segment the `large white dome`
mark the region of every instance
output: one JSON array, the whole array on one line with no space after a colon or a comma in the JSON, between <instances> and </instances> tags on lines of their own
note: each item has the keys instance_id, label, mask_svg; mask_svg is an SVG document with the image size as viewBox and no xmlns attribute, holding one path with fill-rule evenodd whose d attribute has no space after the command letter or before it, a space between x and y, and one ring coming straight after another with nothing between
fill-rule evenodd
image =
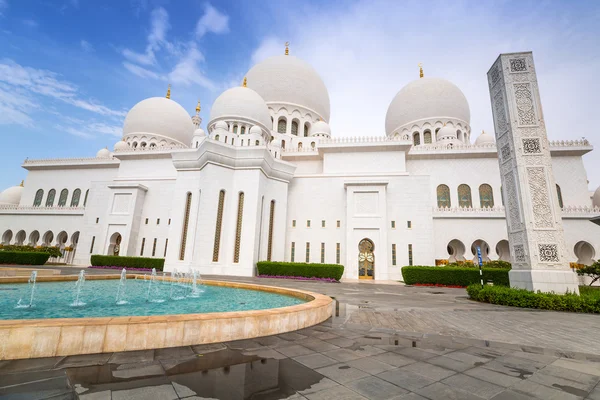
<instances>
[{"instance_id":1,"label":"large white dome","mask_svg":"<svg viewBox=\"0 0 600 400\"><path fill-rule=\"evenodd\" d=\"M391 136L401 127L411 123L427 119L450 118L470 124L470 109L466 98L460 89L452 83L444 79L431 77L423 77L409 83L400 90L389 105L386 117L386 133Z\"/></svg>"},{"instance_id":2,"label":"large white dome","mask_svg":"<svg viewBox=\"0 0 600 400\"><path fill-rule=\"evenodd\" d=\"M598 187L593 195L592 199L594 208L595 207L600 207L600 187Z\"/></svg>"},{"instance_id":3,"label":"large white dome","mask_svg":"<svg viewBox=\"0 0 600 400\"><path fill-rule=\"evenodd\" d=\"M194 126L190 116L186 110L175 101L162 97L154 97L142 101L137 104L130 110L125 119L123 130L123 136L145 135L150 136L154 135L173 140L186 146L190 146L194 130Z\"/></svg>"},{"instance_id":4,"label":"large white dome","mask_svg":"<svg viewBox=\"0 0 600 400\"><path fill-rule=\"evenodd\" d=\"M247 87L234 87L222 93L214 102L211 109L209 126L216 120L220 118L228 120L234 119L249 120L260 124L263 128L268 130L272 125L271 117L267 105L261 96L253 90Z\"/></svg>"},{"instance_id":5,"label":"large white dome","mask_svg":"<svg viewBox=\"0 0 600 400\"><path fill-rule=\"evenodd\" d=\"M0 204L5 205L18 205L20 202L23 190L23 186L14 186L6 189L0 193Z\"/></svg>"},{"instance_id":6,"label":"large white dome","mask_svg":"<svg viewBox=\"0 0 600 400\"><path fill-rule=\"evenodd\" d=\"M256 91L270 105L271 103L284 105L285 104L301 106L316 113L315 117L320 117L326 121L330 119L330 102L327 88L319 75L309 64L296 57L288 55L281 55L268 58L254 66L247 74L248 86Z\"/></svg>"}]
</instances>

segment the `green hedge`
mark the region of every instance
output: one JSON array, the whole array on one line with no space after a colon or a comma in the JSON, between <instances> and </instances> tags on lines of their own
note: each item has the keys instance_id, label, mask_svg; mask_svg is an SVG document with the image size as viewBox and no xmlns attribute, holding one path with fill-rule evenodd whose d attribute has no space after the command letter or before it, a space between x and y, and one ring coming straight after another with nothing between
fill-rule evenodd
<instances>
[{"instance_id":1,"label":"green hedge","mask_svg":"<svg viewBox=\"0 0 600 400\"><path fill-rule=\"evenodd\" d=\"M344 266L336 264L306 263L281 262L271 261L259 261L257 265L259 275L280 276L291 276L313 278L327 278L334 279L339 281L343 274L344 270Z\"/></svg>"},{"instance_id":2,"label":"green hedge","mask_svg":"<svg viewBox=\"0 0 600 400\"><path fill-rule=\"evenodd\" d=\"M53 246L37 246L37 247L26 245L0 245L0 251L21 252L39 252L48 253L52 257L61 257L62 255L60 248Z\"/></svg>"},{"instance_id":3,"label":"green hedge","mask_svg":"<svg viewBox=\"0 0 600 400\"><path fill-rule=\"evenodd\" d=\"M0 264L32 265L42 265L46 263L50 256L50 254L43 252L20 252L4 251L0 251Z\"/></svg>"},{"instance_id":4,"label":"green hedge","mask_svg":"<svg viewBox=\"0 0 600 400\"><path fill-rule=\"evenodd\" d=\"M150 269L154 268L158 271L163 271L165 259L161 258L132 257L122 256L93 255L91 257L91 266L115 266L127 268L146 268Z\"/></svg>"},{"instance_id":5,"label":"green hedge","mask_svg":"<svg viewBox=\"0 0 600 400\"><path fill-rule=\"evenodd\" d=\"M479 268L465 267L458 268L454 267L406 266L402 268L402 273L404 282L409 285L418 284L437 284L453 286L467 286L471 284L480 282ZM508 275L509 269L489 268L491 269L483 268L483 274L484 282L492 281L494 285L509 286L509 279Z\"/></svg>"},{"instance_id":6,"label":"green hedge","mask_svg":"<svg viewBox=\"0 0 600 400\"><path fill-rule=\"evenodd\" d=\"M483 263L483 268L510 269L512 268L511 263L506 261L498 260L491 260ZM479 268L479 265L477 264L466 262L460 263L454 263L443 265L443 267L468 268Z\"/></svg>"},{"instance_id":7,"label":"green hedge","mask_svg":"<svg viewBox=\"0 0 600 400\"><path fill-rule=\"evenodd\" d=\"M534 292L523 289L518 289L506 287L492 286L486 286L482 289L480 285L475 284L467 287L467 292L471 299L483 302L494 304L518 307L560 311L592 313L600 313L600 297L595 296L582 292L581 296L574 294L561 294Z\"/></svg>"}]
</instances>

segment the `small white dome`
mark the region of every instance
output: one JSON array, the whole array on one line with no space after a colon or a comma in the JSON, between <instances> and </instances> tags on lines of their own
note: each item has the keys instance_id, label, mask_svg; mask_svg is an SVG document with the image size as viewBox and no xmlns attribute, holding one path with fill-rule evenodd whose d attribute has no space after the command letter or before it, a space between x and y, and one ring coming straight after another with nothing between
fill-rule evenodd
<instances>
[{"instance_id":1,"label":"small white dome","mask_svg":"<svg viewBox=\"0 0 600 400\"><path fill-rule=\"evenodd\" d=\"M475 142L475 146L480 146L490 144L494 144L495 142L494 137L490 134L489 134L484 131L482 131L482 132L478 137Z\"/></svg>"},{"instance_id":2,"label":"small white dome","mask_svg":"<svg viewBox=\"0 0 600 400\"><path fill-rule=\"evenodd\" d=\"M122 151L127 150L129 149L129 145L124 141L121 140L114 144L114 151Z\"/></svg>"},{"instance_id":3,"label":"small white dome","mask_svg":"<svg viewBox=\"0 0 600 400\"><path fill-rule=\"evenodd\" d=\"M267 105L261 96L253 90L247 87L234 87L222 93L215 101L212 106L209 125L215 120L220 118L237 120L235 119L249 120L262 125L266 129L272 125L271 118Z\"/></svg>"},{"instance_id":4,"label":"small white dome","mask_svg":"<svg viewBox=\"0 0 600 400\"><path fill-rule=\"evenodd\" d=\"M451 118L462 121L466 124L470 124L470 109L466 98L460 89L452 83L444 79L429 77L424 77L413 81L402 88L396 95L390 104L386 116L386 132L388 136L393 136L399 128L411 123L427 119L444 119Z\"/></svg>"},{"instance_id":5,"label":"small white dome","mask_svg":"<svg viewBox=\"0 0 600 400\"><path fill-rule=\"evenodd\" d=\"M96 155L96 158L110 158L111 156L111 152L106 148L102 148L104 149L99 150Z\"/></svg>"},{"instance_id":6,"label":"small white dome","mask_svg":"<svg viewBox=\"0 0 600 400\"><path fill-rule=\"evenodd\" d=\"M226 122L224 121L218 121L215 125L214 127L215 129L219 129L223 130L228 131L228 126Z\"/></svg>"},{"instance_id":7,"label":"small white dome","mask_svg":"<svg viewBox=\"0 0 600 400\"><path fill-rule=\"evenodd\" d=\"M248 87L253 89L269 104L281 105L286 104L293 106L300 106L314 112L326 121L330 119L330 101L327 88L321 78L311 65L296 57L288 55L281 55L268 58L251 68L247 73Z\"/></svg>"},{"instance_id":8,"label":"small white dome","mask_svg":"<svg viewBox=\"0 0 600 400\"><path fill-rule=\"evenodd\" d=\"M598 187L594 194L592 198L592 202L594 207L600 207L600 187Z\"/></svg>"},{"instance_id":9,"label":"small white dome","mask_svg":"<svg viewBox=\"0 0 600 400\"><path fill-rule=\"evenodd\" d=\"M324 121L320 120L313 124L310 130L310 136L322 135L331 136L331 129L329 125L329 124Z\"/></svg>"},{"instance_id":10,"label":"small white dome","mask_svg":"<svg viewBox=\"0 0 600 400\"><path fill-rule=\"evenodd\" d=\"M187 146L191 141L194 130L194 126L190 116L186 110L175 101L162 97L154 97L142 101L137 104L130 110L125 119L123 130L124 137L136 135L160 136L177 142L182 145Z\"/></svg>"},{"instance_id":11,"label":"small white dome","mask_svg":"<svg viewBox=\"0 0 600 400\"><path fill-rule=\"evenodd\" d=\"M197 129L196 129L194 133L194 137L205 137L206 135L205 131L203 129L199 128Z\"/></svg>"},{"instance_id":12,"label":"small white dome","mask_svg":"<svg viewBox=\"0 0 600 400\"><path fill-rule=\"evenodd\" d=\"M250 128L249 133L250 134L262 135L262 129L258 126L255 125Z\"/></svg>"},{"instance_id":13,"label":"small white dome","mask_svg":"<svg viewBox=\"0 0 600 400\"><path fill-rule=\"evenodd\" d=\"M18 205L20 202L23 190L23 186L14 186L6 189L0 193L0 204L7 205Z\"/></svg>"},{"instance_id":14,"label":"small white dome","mask_svg":"<svg viewBox=\"0 0 600 400\"><path fill-rule=\"evenodd\" d=\"M443 138L457 138L457 134L454 128L449 125L444 125L437 133L437 137L439 141Z\"/></svg>"}]
</instances>

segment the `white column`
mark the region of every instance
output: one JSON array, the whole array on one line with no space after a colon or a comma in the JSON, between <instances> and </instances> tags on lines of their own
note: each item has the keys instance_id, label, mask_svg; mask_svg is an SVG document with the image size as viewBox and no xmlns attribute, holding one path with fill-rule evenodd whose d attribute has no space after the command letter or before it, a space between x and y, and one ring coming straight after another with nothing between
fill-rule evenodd
<instances>
[{"instance_id":1,"label":"white column","mask_svg":"<svg viewBox=\"0 0 600 400\"><path fill-rule=\"evenodd\" d=\"M566 257L567 251L565 243L561 214L556 192L548 139L546 133L533 57L531 52L501 54L488 73L488 79L494 119L502 185L506 200L506 218L513 269L509 273L511 286L536 291L563 293L567 291L578 292L578 282L576 274L571 271Z\"/></svg>"}]
</instances>

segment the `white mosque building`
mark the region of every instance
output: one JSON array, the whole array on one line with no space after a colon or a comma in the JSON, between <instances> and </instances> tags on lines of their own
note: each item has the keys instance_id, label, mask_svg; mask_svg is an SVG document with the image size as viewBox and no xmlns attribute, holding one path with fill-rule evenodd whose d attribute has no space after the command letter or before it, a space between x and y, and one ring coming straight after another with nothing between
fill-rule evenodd
<instances>
[{"instance_id":1,"label":"white mosque building","mask_svg":"<svg viewBox=\"0 0 600 400\"><path fill-rule=\"evenodd\" d=\"M122 138L111 150L101 149L94 158L28 159L22 165L28 172L24 184L6 189L0 195L0 231L2 243L65 247L67 262L89 266L92 253L165 258L165 270L196 268L201 274L253 276L257 261L264 260L344 264L344 278L400 279L402 265L434 265L442 260L476 259L476 248L480 246L485 260L510 260L497 150L493 134L472 132L469 103L459 88L443 78L420 77L400 89L387 110L385 137L378 132L365 132L366 137L335 137L329 126L330 103L327 89L315 69L287 53L267 59L249 70L242 85L223 92L214 102L206 129L200 128L199 104L193 117L168 95L146 99L135 105L125 119ZM600 189L590 193L582 156L594 148L584 140L547 142L557 185L554 199L562 209L563 224L571 263L590 264L600 252L600 227L589 220L600 215Z\"/></svg>"}]
</instances>

